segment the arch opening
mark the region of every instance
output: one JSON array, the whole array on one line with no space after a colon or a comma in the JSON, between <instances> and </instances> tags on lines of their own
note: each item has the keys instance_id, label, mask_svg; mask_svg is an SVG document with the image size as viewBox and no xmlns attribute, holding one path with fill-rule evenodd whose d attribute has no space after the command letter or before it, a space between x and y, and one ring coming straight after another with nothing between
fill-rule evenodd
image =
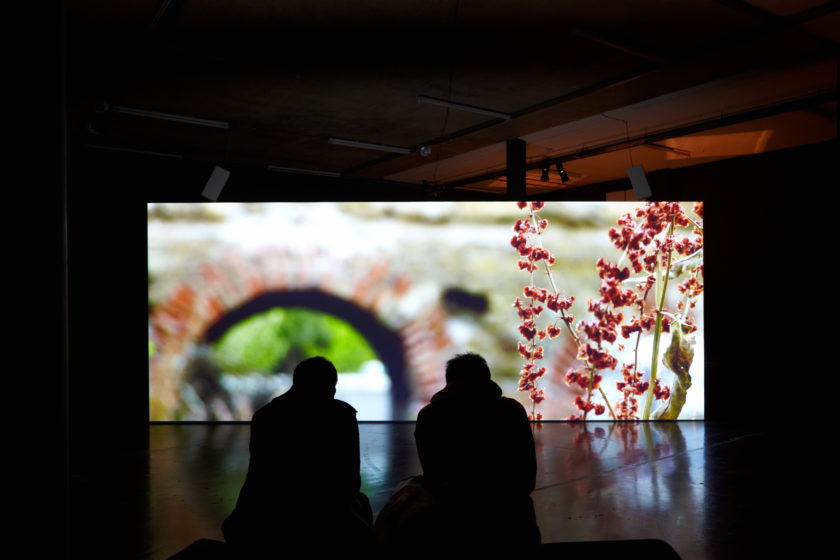
<instances>
[{"instance_id":1,"label":"arch opening","mask_svg":"<svg viewBox=\"0 0 840 560\"><path fill-rule=\"evenodd\" d=\"M335 362L340 374L336 397L345 400L358 409L362 420L390 420L402 418L411 396L406 371L406 359L400 334L381 323L375 315L352 302L316 289L264 292L226 313L206 329L197 343L199 350L191 361L189 380L196 393L205 393L196 397L207 402L215 399L215 406L232 410L238 406L229 390L250 385L252 393L248 406L255 409L286 389L291 383L290 374L297 362L317 352ZM326 340L320 349L316 345L298 345L293 348L278 348L275 354L253 356L251 361L260 362L264 370L267 363L275 378L267 384L264 376L257 376L262 382L262 389L253 387L255 376L220 374L218 364L226 362L236 368L237 364L230 364L230 356L223 356L226 333L255 317L267 318L259 326L271 328L281 323L278 317L270 318L273 309L295 319L285 328L317 330L317 324L338 329L344 343L357 344L363 348L333 348L332 357ZM381 386L383 376L387 385L386 403L382 402L383 397L371 394L371 384ZM362 366L363 371L341 371ZM215 363L215 371L208 367L209 362ZM317 335L324 339L324 328Z\"/></svg>"}]
</instances>

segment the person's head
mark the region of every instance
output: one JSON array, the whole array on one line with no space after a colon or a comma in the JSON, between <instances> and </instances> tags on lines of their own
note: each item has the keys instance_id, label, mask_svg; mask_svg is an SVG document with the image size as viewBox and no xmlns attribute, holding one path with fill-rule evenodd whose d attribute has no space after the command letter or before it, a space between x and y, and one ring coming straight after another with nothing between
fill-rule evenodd
<instances>
[{"instance_id":1,"label":"person's head","mask_svg":"<svg viewBox=\"0 0 840 560\"><path fill-rule=\"evenodd\" d=\"M297 365L293 372L293 388L314 397L334 398L337 381L337 371L334 365L328 360L320 356L304 360Z\"/></svg>"},{"instance_id":2,"label":"person's head","mask_svg":"<svg viewBox=\"0 0 840 560\"><path fill-rule=\"evenodd\" d=\"M458 354L448 361L446 367L445 378L447 383L458 382L469 382L487 380L491 379L491 372L485 360L481 355L474 353Z\"/></svg>"}]
</instances>

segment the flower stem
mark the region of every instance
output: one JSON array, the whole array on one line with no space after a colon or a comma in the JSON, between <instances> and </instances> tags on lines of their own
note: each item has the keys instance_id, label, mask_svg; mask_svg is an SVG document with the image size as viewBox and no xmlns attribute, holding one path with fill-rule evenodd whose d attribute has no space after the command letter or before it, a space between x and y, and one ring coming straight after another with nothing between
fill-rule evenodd
<instances>
[{"instance_id":1,"label":"flower stem","mask_svg":"<svg viewBox=\"0 0 840 560\"><path fill-rule=\"evenodd\" d=\"M654 341L650 377L650 383L647 391L643 415L643 420L649 420L657 377L658 367L658 357L662 326L662 314L657 310L657 314L654 335Z\"/></svg>"},{"instance_id":2,"label":"flower stem","mask_svg":"<svg viewBox=\"0 0 840 560\"><path fill-rule=\"evenodd\" d=\"M602 387L599 386L598 389L612 418L613 418L614 421L616 418L615 414L604 391Z\"/></svg>"},{"instance_id":3,"label":"flower stem","mask_svg":"<svg viewBox=\"0 0 840 560\"><path fill-rule=\"evenodd\" d=\"M668 278L670 273L672 251L669 244L668 246L669 251L667 256L666 267L664 274L656 278L656 283L662 282L661 287L657 284L656 321L654 331L654 342L651 361L650 384L646 396L643 415L643 420L649 420L657 377L659 348L662 330L664 304L667 291ZM676 219L672 217L669 227L668 235L669 239L673 234ZM660 267L659 259L657 256L656 267Z\"/></svg>"}]
</instances>

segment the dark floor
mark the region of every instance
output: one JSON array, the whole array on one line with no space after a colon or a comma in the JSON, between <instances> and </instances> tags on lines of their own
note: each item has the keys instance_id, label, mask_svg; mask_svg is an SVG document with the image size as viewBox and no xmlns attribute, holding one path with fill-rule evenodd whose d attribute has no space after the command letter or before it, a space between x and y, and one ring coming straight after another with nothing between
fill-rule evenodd
<instances>
[{"instance_id":1,"label":"dark floor","mask_svg":"<svg viewBox=\"0 0 840 560\"><path fill-rule=\"evenodd\" d=\"M594 423L586 424L544 423L535 430L538 459L537 487L532 495L544 543L638 539L663 539L685 559L758 558L782 537L772 529L780 511L776 504L783 497L767 481L773 468L768 434L747 428L704 422L674 422L630 424ZM113 465L93 465L71 475L71 557L165 559L199 538L221 539L220 525L233 506L248 465L248 424L190 425L150 425L149 448L115 458ZM414 423L360 423L363 491L369 496L376 516L401 478L421 473L413 442Z\"/></svg>"}]
</instances>

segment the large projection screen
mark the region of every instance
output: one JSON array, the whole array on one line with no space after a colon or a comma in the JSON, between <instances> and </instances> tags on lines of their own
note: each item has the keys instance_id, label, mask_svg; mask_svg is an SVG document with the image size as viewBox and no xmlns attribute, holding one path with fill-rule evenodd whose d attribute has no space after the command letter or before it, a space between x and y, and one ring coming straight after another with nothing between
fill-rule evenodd
<instances>
[{"instance_id":1,"label":"large projection screen","mask_svg":"<svg viewBox=\"0 0 840 560\"><path fill-rule=\"evenodd\" d=\"M149 412L151 421L249 421L255 410L289 388L294 365L308 356L323 355L340 370L336 396L357 408L359 420L383 421L410 420L444 384L444 363L458 353L476 352L484 356L505 395L519 400L535 420L704 419L704 356L702 203L584 202L433 202L255 203L148 203Z\"/></svg>"}]
</instances>

